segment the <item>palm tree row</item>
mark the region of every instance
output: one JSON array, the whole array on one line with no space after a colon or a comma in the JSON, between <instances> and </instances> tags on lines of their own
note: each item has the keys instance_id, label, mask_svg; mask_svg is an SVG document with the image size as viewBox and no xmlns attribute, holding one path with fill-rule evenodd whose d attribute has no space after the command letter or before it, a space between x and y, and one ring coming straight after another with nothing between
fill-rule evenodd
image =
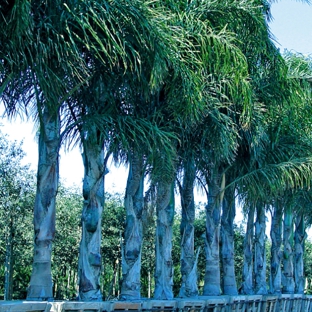
<instances>
[{"instance_id":1,"label":"palm tree row","mask_svg":"<svg viewBox=\"0 0 312 312\"><path fill-rule=\"evenodd\" d=\"M126 221L122 254L123 278L121 296L125 299L140 299L140 274L142 241L146 208L144 204L144 181L148 176L150 189L146 192L154 194L157 218L155 246L156 250L155 299L172 299L173 266L171 254L172 228L174 209L174 183L179 186L182 210L181 233L181 297L198 296L194 234L194 188L197 180L207 195L205 247L206 263L204 295L213 295L237 293L233 259L233 225L235 214L235 196L239 196L251 210L256 209L260 232L255 249L263 253L263 227L265 207L274 207L280 225L280 198L298 195L308 188L311 175L310 118L304 111L309 111L311 77L309 60L293 55L282 56L273 44L268 26L270 7L266 1L208 1L204 0L151 2L142 0L102 1L66 1L8 0L0 5L1 41L1 97L9 117L20 112L33 117L39 123L39 154L36 201L34 211L35 241L33 269L27 299L32 300L52 299L51 248L55 230L55 199L57 191L59 151L61 144L81 144L85 171L83 185L82 234L79 259L79 300L102 300L99 282L101 267L101 217L104 204L104 177L108 170L108 159L112 155L116 162L130 165L125 196ZM254 285L250 285L250 270L246 267L244 291L263 292L263 275L258 269ZM302 217L296 217L298 245L302 240ZM223 280L221 288L219 246L220 239ZM246 240L246 266L248 245Z\"/></svg>"}]
</instances>

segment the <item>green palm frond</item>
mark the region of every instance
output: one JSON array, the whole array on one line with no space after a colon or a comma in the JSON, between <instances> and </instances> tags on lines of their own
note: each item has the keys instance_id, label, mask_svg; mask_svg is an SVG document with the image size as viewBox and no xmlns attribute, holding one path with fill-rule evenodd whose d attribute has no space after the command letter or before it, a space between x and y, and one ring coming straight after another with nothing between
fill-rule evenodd
<instances>
[{"instance_id":1,"label":"green palm frond","mask_svg":"<svg viewBox=\"0 0 312 312\"><path fill-rule=\"evenodd\" d=\"M261 168L251 171L242 177L235 179L234 183L237 183L240 195L243 197L247 196L249 198L261 198L265 201L279 195L288 190L298 189L306 187L310 187L312 164L312 159L307 157L308 158L294 159L276 164L269 164Z\"/></svg>"}]
</instances>

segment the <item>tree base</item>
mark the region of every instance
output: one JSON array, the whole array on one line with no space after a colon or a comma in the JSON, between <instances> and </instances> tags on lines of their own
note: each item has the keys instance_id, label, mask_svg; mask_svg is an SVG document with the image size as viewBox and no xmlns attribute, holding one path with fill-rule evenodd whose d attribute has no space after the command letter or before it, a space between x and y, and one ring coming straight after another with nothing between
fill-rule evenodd
<instances>
[{"instance_id":1,"label":"tree base","mask_svg":"<svg viewBox=\"0 0 312 312\"><path fill-rule=\"evenodd\" d=\"M87 302L91 301L98 302L103 300L102 295L100 290L91 290L86 292L81 292L80 291L78 300L81 301Z\"/></svg>"},{"instance_id":2,"label":"tree base","mask_svg":"<svg viewBox=\"0 0 312 312\"><path fill-rule=\"evenodd\" d=\"M28 292L26 300L29 301L52 301L54 300L52 292L52 287L46 286L40 286L32 285L28 287Z\"/></svg>"}]
</instances>

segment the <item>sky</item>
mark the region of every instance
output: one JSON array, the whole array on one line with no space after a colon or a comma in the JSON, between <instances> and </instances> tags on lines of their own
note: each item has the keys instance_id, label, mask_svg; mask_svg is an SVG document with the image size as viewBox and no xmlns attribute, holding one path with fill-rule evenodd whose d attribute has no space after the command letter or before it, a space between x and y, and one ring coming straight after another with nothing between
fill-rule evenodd
<instances>
[{"instance_id":1,"label":"sky","mask_svg":"<svg viewBox=\"0 0 312 312\"><path fill-rule=\"evenodd\" d=\"M296 51L305 54L312 54L312 7L305 3L293 0L281 0L272 4L271 11L274 20L270 23L270 27L276 46L280 48L282 52L286 49ZM38 157L37 152L36 133L33 128L33 124L18 119L10 123L5 120L0 120L0 124L3 124L1 131L8 134L11 140L24 141L23 147L27 155L25 159L25 163L30 163L33 170L36 170ZM74 150L65 152L62 148L60 158L60 175L63 182L68 186L75 185L82 186L83 168L81 156L79 148L75 148ZM127 176L127 171L124 167L117 170L114 166L110 166L110 171L105 178L106 191L124 193ZM0 102L0 116L3 110Z\"/></svg>"},{"instance_id":2,"label":"sky","mask_svg":"<svg viewBox=\"0 0 312 312\"><path fill-rule=\"evenodd\" d=\"M312 5L309 5L303 1L287 0L280 0L272 4L271 11L273 17L273 21L270 24L271 31L277 41L276 45L281 49L282 53L285 49L298 52L305 54L312 54Z\"/></svg>"}]
</instances>

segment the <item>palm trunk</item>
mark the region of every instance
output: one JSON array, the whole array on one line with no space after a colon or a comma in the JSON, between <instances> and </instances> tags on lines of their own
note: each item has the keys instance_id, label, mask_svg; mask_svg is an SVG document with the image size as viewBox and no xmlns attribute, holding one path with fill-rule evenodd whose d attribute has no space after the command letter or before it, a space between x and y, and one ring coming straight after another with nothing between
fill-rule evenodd
<instances>
[{"instance_id":1,"label":"palm trunk","mask_svg":"<svg viewBox=\"0 0 312 312\"><path fill-rule=\"evenodd\" d=\"M282 254L281 250L282 240L282 221L283 209L277 202L273 209L272 221L270 234L271 238L271 252L270 285L270 294L281 294L281 262Z\"/></svg>"},{"instance_id":2,"label":"palm trunk","mask_svg":"<svg viewBox=\"0 0 312 312\"><path fill-rule=\"evenodd\" d=\"M105 172L104 151L103 143L99 138L92 140L97 137L90 130L89 135L91 136L84 140L83 144L84 150L82 155L84 164L83 196L84 200L82 216L82 236L80 244L80 248L78 269L79 291L79 301L102 301L102 296L100 286L101 260L101 222L104 203L104 176Z\"/></svg>"},{"instance_id":3,"label":"palm trunk","mask_svg":"<svg viewBox=\"0 0 312 312\"><path fill-rule=\"evenodd\" d=\"M156 237L156 257L155 280L154 298L158 300L168 300L173 298L173 272L172 249L172 229L174 214L174 192L173 183L162 181L157 184L157 191L156 212L157 216Z\"/></svg>"},{"instance_id":4,"label":"palm trunk","mask_svg":"<svg viewBox=\"0 0 312 312\"><path fill-rule=\"evenodd\" d=\"M136 299L140 299L141 295L141 285L140 281L141 275L140 273L141 269L141 259L143 236L142 214L144 203L143 193L144 177L144 166L143 157L134 152L130 161L129 172L126 190L125 201L126 217L126 221L124 241L124 245L122 249L122 271L123 277L121 289L121 298L127 300Z\"/></svg>"},{"instance_id":5,"label":"palm trunk","mask_svg":"<svg viewBox=\"0 0 312 312\"><path fill-rule=\"evenodd\" d=\"M193 162L187 162L184 167L184 175L183 184L180 188L182 213L182 217L180 226L181 240L181 257L180 261L181 265L181 270L182 282L179 294L179 297L194 297L198 296L197 277L197 263L195 262L194 251L194 231L195 209L194 196L193 192L195 176L195 168Z\"/></svg>"},{"instance_id":6,"label":"palm trunk","mask_svg":"<svg viewBox=\"0 0 312 312\"><path fill-rule=\"evenodd\" d=\"M221 295L220 272L219 242L220 238L220 224L221 202L218 198L220 194L220 190L221 180L219 175L215 174L212 178L212 180L209 186L208 202L206 206L206 232L204 237L205 243L206 264L205 271L204 284L203 295L207 296L212 295Z\"/></svg>"},{"instance_id":7,"label":"palm trunk","mask_svg":"<svg viewBox=\"0 0 312 312\"><path fill-rule=\"evenodd\" d=\"M266 277L266 252L265 248L266 236L265 231L266 227L265 212L264 206L257 204L256 208L257 216L256 214L255 231L255 250L254 265L255 287L255 293L261 295L268 294L267 288Z\"/></svg>"},{"instance_id":8,"label":"palm trunk","mask_svg":"<svg viewBox=\"0 0 312 312\"><path fill-rule=\"evenodd\" d=\"M304 292L304 286L305 282L304 275L304 265L303 261L304 247L304 241L306 236L304 224L304 219L302 213L298 212L298 214L296 217L295 226L296 224L295 233L295 246L294 250L295 256L295 293L303 294Z\"/></svg>"},{"instance_id":9,"label":"palm trunk","mask_svg":"<svg viewBox=\"0 0 312 312\"><path fill-rule=\"evenodd\" d=\"M293 294L295 289L294 277L293 260L293 252L292 248L293 238L293 221L291 208L287 205L284 212L284 220L283 243L284 247L283 254L283 262L282 279L283 293L288 294Z\"/></svg>"},{"instance_id":10,"label":"palm trunk","mask_svg":"<svg viewBox=\"0 0 312 312\"><path fill-rule=\"evenodd\" d=\"M225 193L221 223L221 259L222 263L223 279L222 285L224 295L237 295L238 293L235 275L234 256L234 229L235 207L235 197L234 190L228 189Z\"/></svg>"},{"instance_id":11,"label":"palm trunk","mask_svg":"<svg viewBox=\"0 0 312 312\"><path fill-rule=\"evenodd\" d=\"M254 224L255 206L251 205L248 213L248 217L246 230L246 234L244 240L244 251L243 272L242 277L243 281L241 289L242 294L250 295L254 294L253 271L253 256L254 234Z\"/></svg>"},{"instance_id":12,"label":"palm trunk","mask_svg":"<svg viewBox=\"0 0 312 312\"><path fill-rule=\"evenodd\" d=\"M27 300L51 300L53 296L52 291L51 257L52 243L55 233L55 203L59 178L59 159L60 137L60 125L58 113L52 114L45 110L42 117L41 124L41 129L39 137L39 154L37 178L37 188L34 211L34 229L35 233L33 266L32 273L27 295Z\"/></svg>"}]
</instances>

